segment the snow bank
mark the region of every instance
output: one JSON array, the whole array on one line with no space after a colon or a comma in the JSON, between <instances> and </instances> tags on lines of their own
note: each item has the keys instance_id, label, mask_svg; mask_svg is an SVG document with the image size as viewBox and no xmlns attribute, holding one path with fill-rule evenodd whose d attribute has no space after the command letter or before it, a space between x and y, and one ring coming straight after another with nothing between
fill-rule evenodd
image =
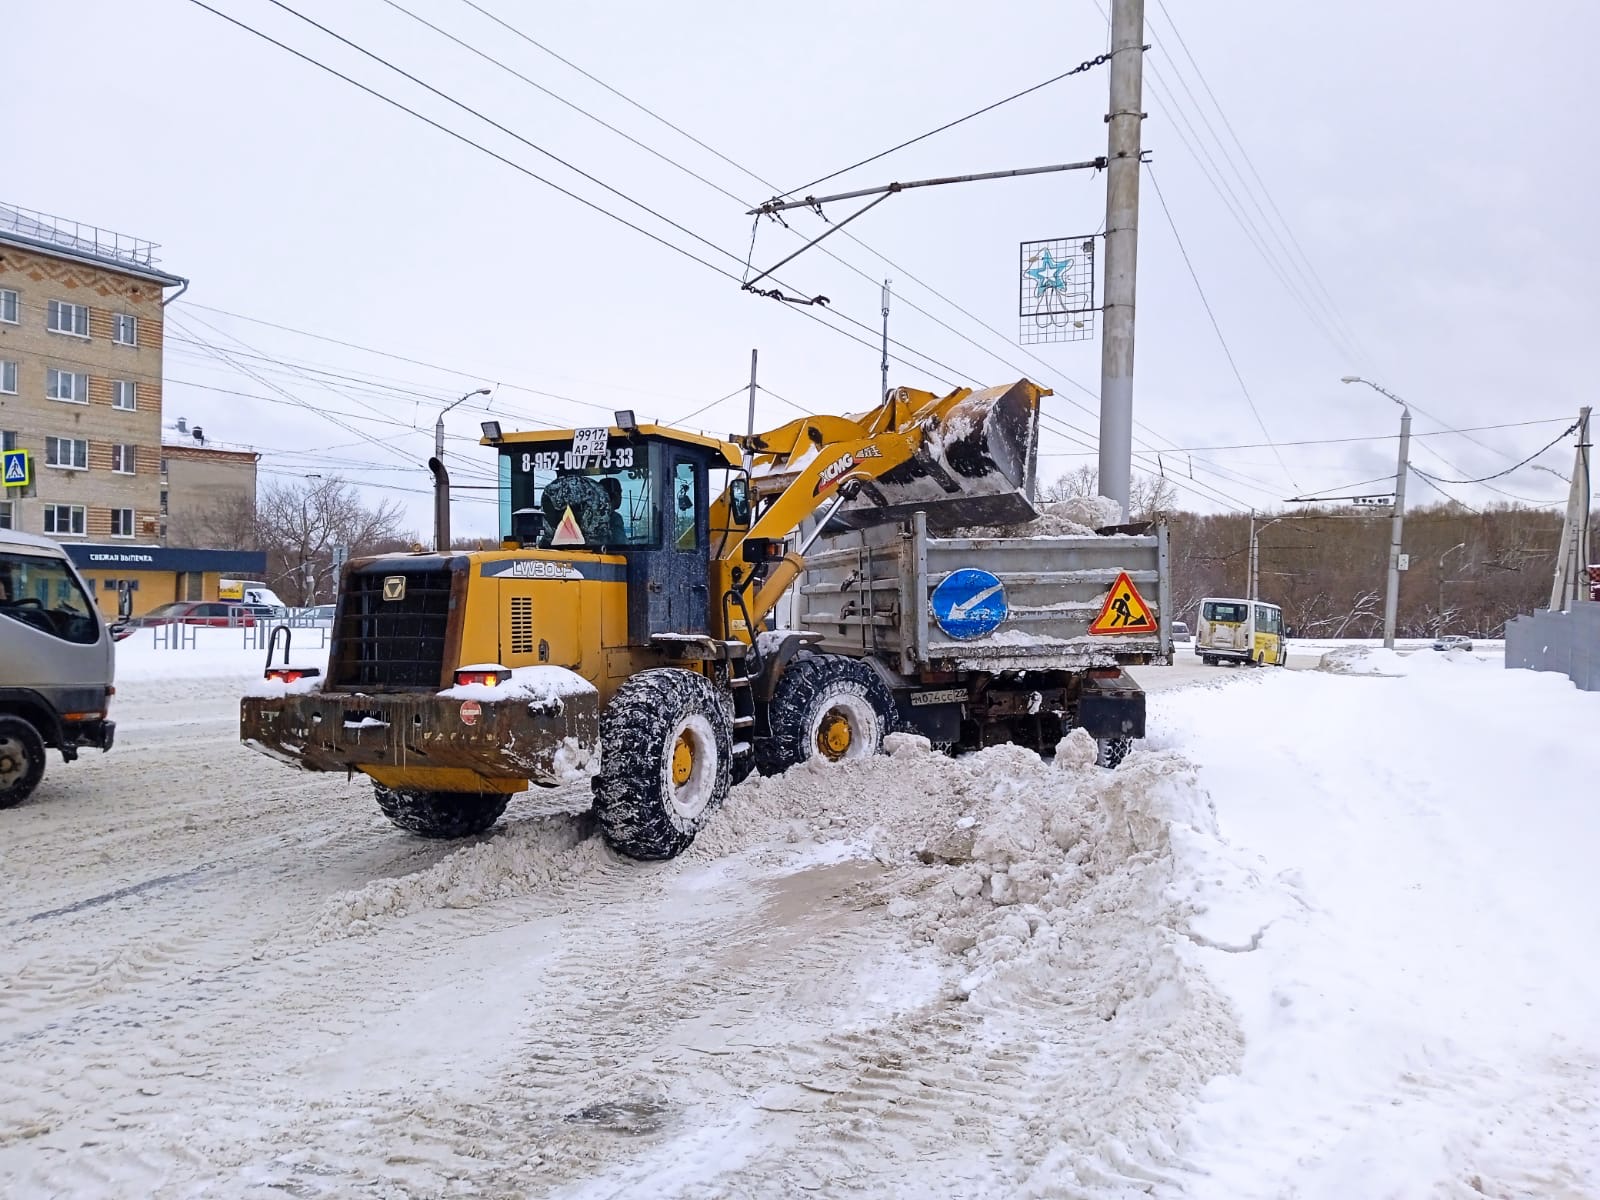
<instances>
[{"instance_id":1,"label":"snow bank","mask_svg":"<svg viewBox=\"0 0 1600 1200\"><path fill-rule=\"evenodd\" d=\"M951 994L1000 1042L1018 1038L1034 1048L1026 1072L1035 1095L1019 1102L1018 1144L1010 1148L1026 1165L1016 1195L1101 1193L1108 1180L1141 1185L1184 1168L1177 1146L1184 1112L1210 1077L1238 1069L1240 1033L1220 994L1182 952L1205 908L1200 888L1174 888L1173 879L1212 875L1236 856L1218 839L1212 806L1190 763L1177 754L1135 752L1116 773L1093 767L1094 743L1078 733L1049 764L1021 747L999 746L952 761L913 739L896 740L888 757L831 765L807 764L739 788L686 855L690 861L737 853L767 859L785 852L780 848L842 838L893 869L873 891L914 939L937 949L952 968ZM1027 1120L1034 1102L1067 1117L1060 1125Z\"/></svg>"},{"instance_id":2,"label":"snow bank","mask_svg":"<svg viewBox=\"0 0 1600 1200\"><path fill-rule=\"evenodd\" d=\"M1484 652L1460 650L1434 651L1429 648L1403 651L1363 644L1336 648L1324 653L1316 669L1327 673L1396 677L1475 668L1503 669L1503 651Z\"/></svg>"},{"instance_id":3,"label":"snow bank","mask_svg":"<svg viewBox=\"0 0 1600 1200\"><path fill-rule=\"evenodd\" d=\"M1253 850L1172 880L1208 909L1192 920L1186 957L1228 994L1246 1032L1242 1070L1212 1080L1181 1148L1197 1169L1180 1194L1196 1197L1600 1196L1600 1159L1593 1148L1600 1084L1600 964L1589 949L1600 944L1592 855L1600 839L1600 808L1594 804L1593 748L1600 696L1579 693L1561 676L1509 670L1476 655L1426 651L1398 655L1379 649L1345 655L1342 661L1396 677L1370 682L1325 672L1271 672L1241 686L1153 693L1149 721L1163 742L1199 765L1226 837Z\"/></svg>"},{"instance_id":4,"label":"snow bank","mask_svg":"<svg viewBox=\"0 0 1600 1200\"><path fill-rule=\"evenodd\" d=\"M579 820L569 817L546 817L509 825L485 840L461 847L426 869L398 877L373 881L358 889L330 897L308 927L286 933L291 942L317 944L370 933L384 920L436 909L465 909L536 892L545 892L602 868L610 857L597 838L583 838Z\"/></svg>"}]
</instances>

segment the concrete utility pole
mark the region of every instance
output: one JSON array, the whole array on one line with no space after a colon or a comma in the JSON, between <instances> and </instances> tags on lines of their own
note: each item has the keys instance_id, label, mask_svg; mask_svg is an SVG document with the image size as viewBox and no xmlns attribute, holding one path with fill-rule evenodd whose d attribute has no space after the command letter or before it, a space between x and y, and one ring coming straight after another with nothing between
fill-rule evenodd
<instances>
[{"instance_id":1,"label":"concrete utility pole","mask_svg":"<svg viewBox=\"0 0 1600 1200\"><path fill-rule=\"evenodd\" d=\"M1099 493L1121 504L1123 521L1128 519L1131 470L1137 231L1141 151L1144 0L1112 0L1112 32L1108 129L1105 276L1103 310L1099 472Z\"/></svg>"},{"instance_id":2,"label":"concrete utility pole","mask_svg":"<svg viewBox=\"0 0 1600 1200\"><path fill-rule=\"evenodd\" d=\"M752 347L748 399L747 436L753 437L756 410L758 349ZM747 443L743 456L745 471L749 471L753 461L753 452Z\"/></svg>"},{"instance_id":3,"label":"concrete utility pole","mask_svg":"<svg viewBox=\"0 0 1600 1200\"><path fill-rule=\"evenodd\" d=\"M1589 516L1592 500L1589 424L1591 409L1586 406L1580 409L1578 424L1578 446L1549 608L1551 612L1571 610L1574 600L1585 600L1588 595L1587 568L1590 563Z\"/></svg>"},{"instance_id":4,"label":"concrete utility pole","mask_svg":"<svg viewBox=\"0 0 1600 1200\"><path fill-rule=\"evenodd\" d=\"M1384 624L1384 647L1393 649L1396 628L1402 553L1402 538L1406 481L1408 473L1409 440L1411 416L1405 402L1385 388L1359 376L1344 376L1341 383L1363 383L1389 398L1402 408L1400 440L1395 486L1395 497L1387 578Z\"/></svg>"}]
</instances>

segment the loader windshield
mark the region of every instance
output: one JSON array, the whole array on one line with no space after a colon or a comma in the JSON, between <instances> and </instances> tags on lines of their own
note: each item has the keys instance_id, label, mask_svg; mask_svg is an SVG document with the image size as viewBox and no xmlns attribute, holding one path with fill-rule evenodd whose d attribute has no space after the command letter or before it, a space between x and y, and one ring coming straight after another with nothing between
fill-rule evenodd
<instances>
[{"instance_id":1,"label":"loader windshield","mask_svg":"<svg viewBox=\"0 0 1600 1200\"><path fill-rule=\"evenodd\" d=\"M575 447L573 443L544 444L502 451L500 459L500 494L501 536L538 548L604 550L659 546L660 537L652 479L653 447L632 445L622 439L598 439Z\"/></svg>"}]
</instances>

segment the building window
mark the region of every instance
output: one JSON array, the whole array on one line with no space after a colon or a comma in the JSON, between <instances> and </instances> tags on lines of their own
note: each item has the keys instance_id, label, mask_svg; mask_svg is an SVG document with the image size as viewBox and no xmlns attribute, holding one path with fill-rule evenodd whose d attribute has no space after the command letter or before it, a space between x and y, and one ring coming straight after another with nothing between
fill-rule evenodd
<instances>
[{"instance_id":1,"label":"building window","mask_svg":"<svg viewBox=\"0 0 1600 1200\"><path fill-rule=\"evenodd\" d=\"M0 322L13 324L17 324L19 320L19 306L18 293L14 290L0 289Z\"/></svg>"},{"instance_id":2,"label":"building window","mask_svg":"<svg viewBox=\"0 0 1600 1200\"><path fill-rule=\"evenodd\" d=\"M87 440L46 436L46 464L49 466L81 470L87 470L88 448Z\"/></svg>"},{"instance_id":3,"label":"building window","mask_svg":"<svg viewBox=\"0 0 1600 1200\"><path fill-rule=\"evenodd\" d=\"M18 364L13 361L0 361L0 393L11 394L17 394L17 380Z\"/></svg>"},{"instance_id":4,"label":"building window","mask_svg":"<svg viewBox=\"0 0 1600 1200\"><path fill-rule=\"evenodd\" d=\"M50 331L85 338L89 337L89 310L87 306L51 299L48 303L47 327Z\"/></svg>"},{"instance_id":5,"label":"building window","mask_svg":"<svg viewBox=\"0 0 1600 1200\"><path fill-rule=\"evenodd\" d=\"M167 490L160 491L160 512L162 516L169 516L169 499Z\"/></svg>"},{"instance_id":6,"label":"building window","mask_svg":"<svg viewBox=\"0 0 1600 1200\"><path fill-rule=\"evenodd\" d=\"M14 528L13 506L13 502L9 501L0 501L0 529L9 529Z\"/></svg>"},{"instance_id":7,"label":"building window","mask_svg":"<svg viewBox=\"0 0 1600 1200\"><path fill-rule=\"evenodd\" d=\"M114 472L123 474L132 475L136 473L136 447L129 444L113 444L112 449L112 468Z\"/></svg>"},{"instance_id":8,"label":"building window","mask_svg":"<svg viewBox=\"0 0 1600 1200\"><path fill-rule=\"evenodd\" d=\"M5 431L0 431L0 450L8 451L17 449L17 434L15 431L7 430Z\"/></svg>"},{"instance_id":9,"label":"building window","mask_svg":"<svg viewBox=\"0 0 1600 1200\"><path fill-rule=\"evenodd\" d=\"M86 510L84 506L52 504L44 507L44 529L47 534L82 536L85 532Z\"/></svg>"},{"instance_id":10,"label":"building window","mask_svg":"<svg viewBox=\"0 0 1600 1200\"><path fill-rule=\"evenodd\" d=\"M137 385L135 381L129 380L112 380L113 407L120 410L133 411L137 410Z\"/></svg>"},{"instance_id":11,"label":"building window","mask_svg":"<svg viewBox=\"0 0 1600 1200\"><path fill-rule=\"evenodd\" d=\"M47 369L47 396L52 399L68 402L84 404L88 403L88 375L83 373L75 373L51 367Z\"/></svg>"},{"instance_id":12,"label":"building window","mask_svg":"<svg viewBox=\"0 0 1600 1200\"><path fill-rule=\"evenodd\" d=\"M132 346L137 346L137 320L134 315L116 312L113 316L113 341L117 344Z\"/></svg>"},{"instance_id":13,"label":"building window","mask_svg":"<svg viewBox=\"0 0 1600 1200\"><path fill-rule=\"evenodd\" d=\"M134 510L130 508L111 509L111 535L115 537L134 537Z\"/></svg>"}]
</instances>

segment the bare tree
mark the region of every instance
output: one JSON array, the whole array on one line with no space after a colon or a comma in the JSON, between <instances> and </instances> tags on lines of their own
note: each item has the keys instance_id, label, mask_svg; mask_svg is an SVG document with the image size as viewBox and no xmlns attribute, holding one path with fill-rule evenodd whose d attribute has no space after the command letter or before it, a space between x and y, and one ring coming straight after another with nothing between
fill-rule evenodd
<instances>
[{"instance_id":1,"label":"bare tree","mask_svg":"<svg viewBox=\"0 0 1600 1200\"><path fill-rule=\"evenodd\" d=\"M383 501L374 507L366 505L356 487L337 476L266 484L259 488L254 506L235 500L219 505L198 522L210 535L229 538L224 544L266 551L268 584L294 605L313 604L318 595L326 596L335 549L344 548L351 558L407 548L413 540L402 528L402 508L396 501Z\"/></svg>"},{"instance_id":2,"label":"bare tree","mask_svg":"<svg viewBox=\"0 0 1600 1200\"><path fill-rule=\"evenodd\" d=\"M1129 507L1130 520L1137 522L1153 520L1170 511L1176 500L1177 492L1171 481L1160 475L1143 475L1134 478L1130 486ZM1041 488L1039 498L1047 503L1099 495L1097 468L1086 462Z\"/></svg>"}]
</instances>

